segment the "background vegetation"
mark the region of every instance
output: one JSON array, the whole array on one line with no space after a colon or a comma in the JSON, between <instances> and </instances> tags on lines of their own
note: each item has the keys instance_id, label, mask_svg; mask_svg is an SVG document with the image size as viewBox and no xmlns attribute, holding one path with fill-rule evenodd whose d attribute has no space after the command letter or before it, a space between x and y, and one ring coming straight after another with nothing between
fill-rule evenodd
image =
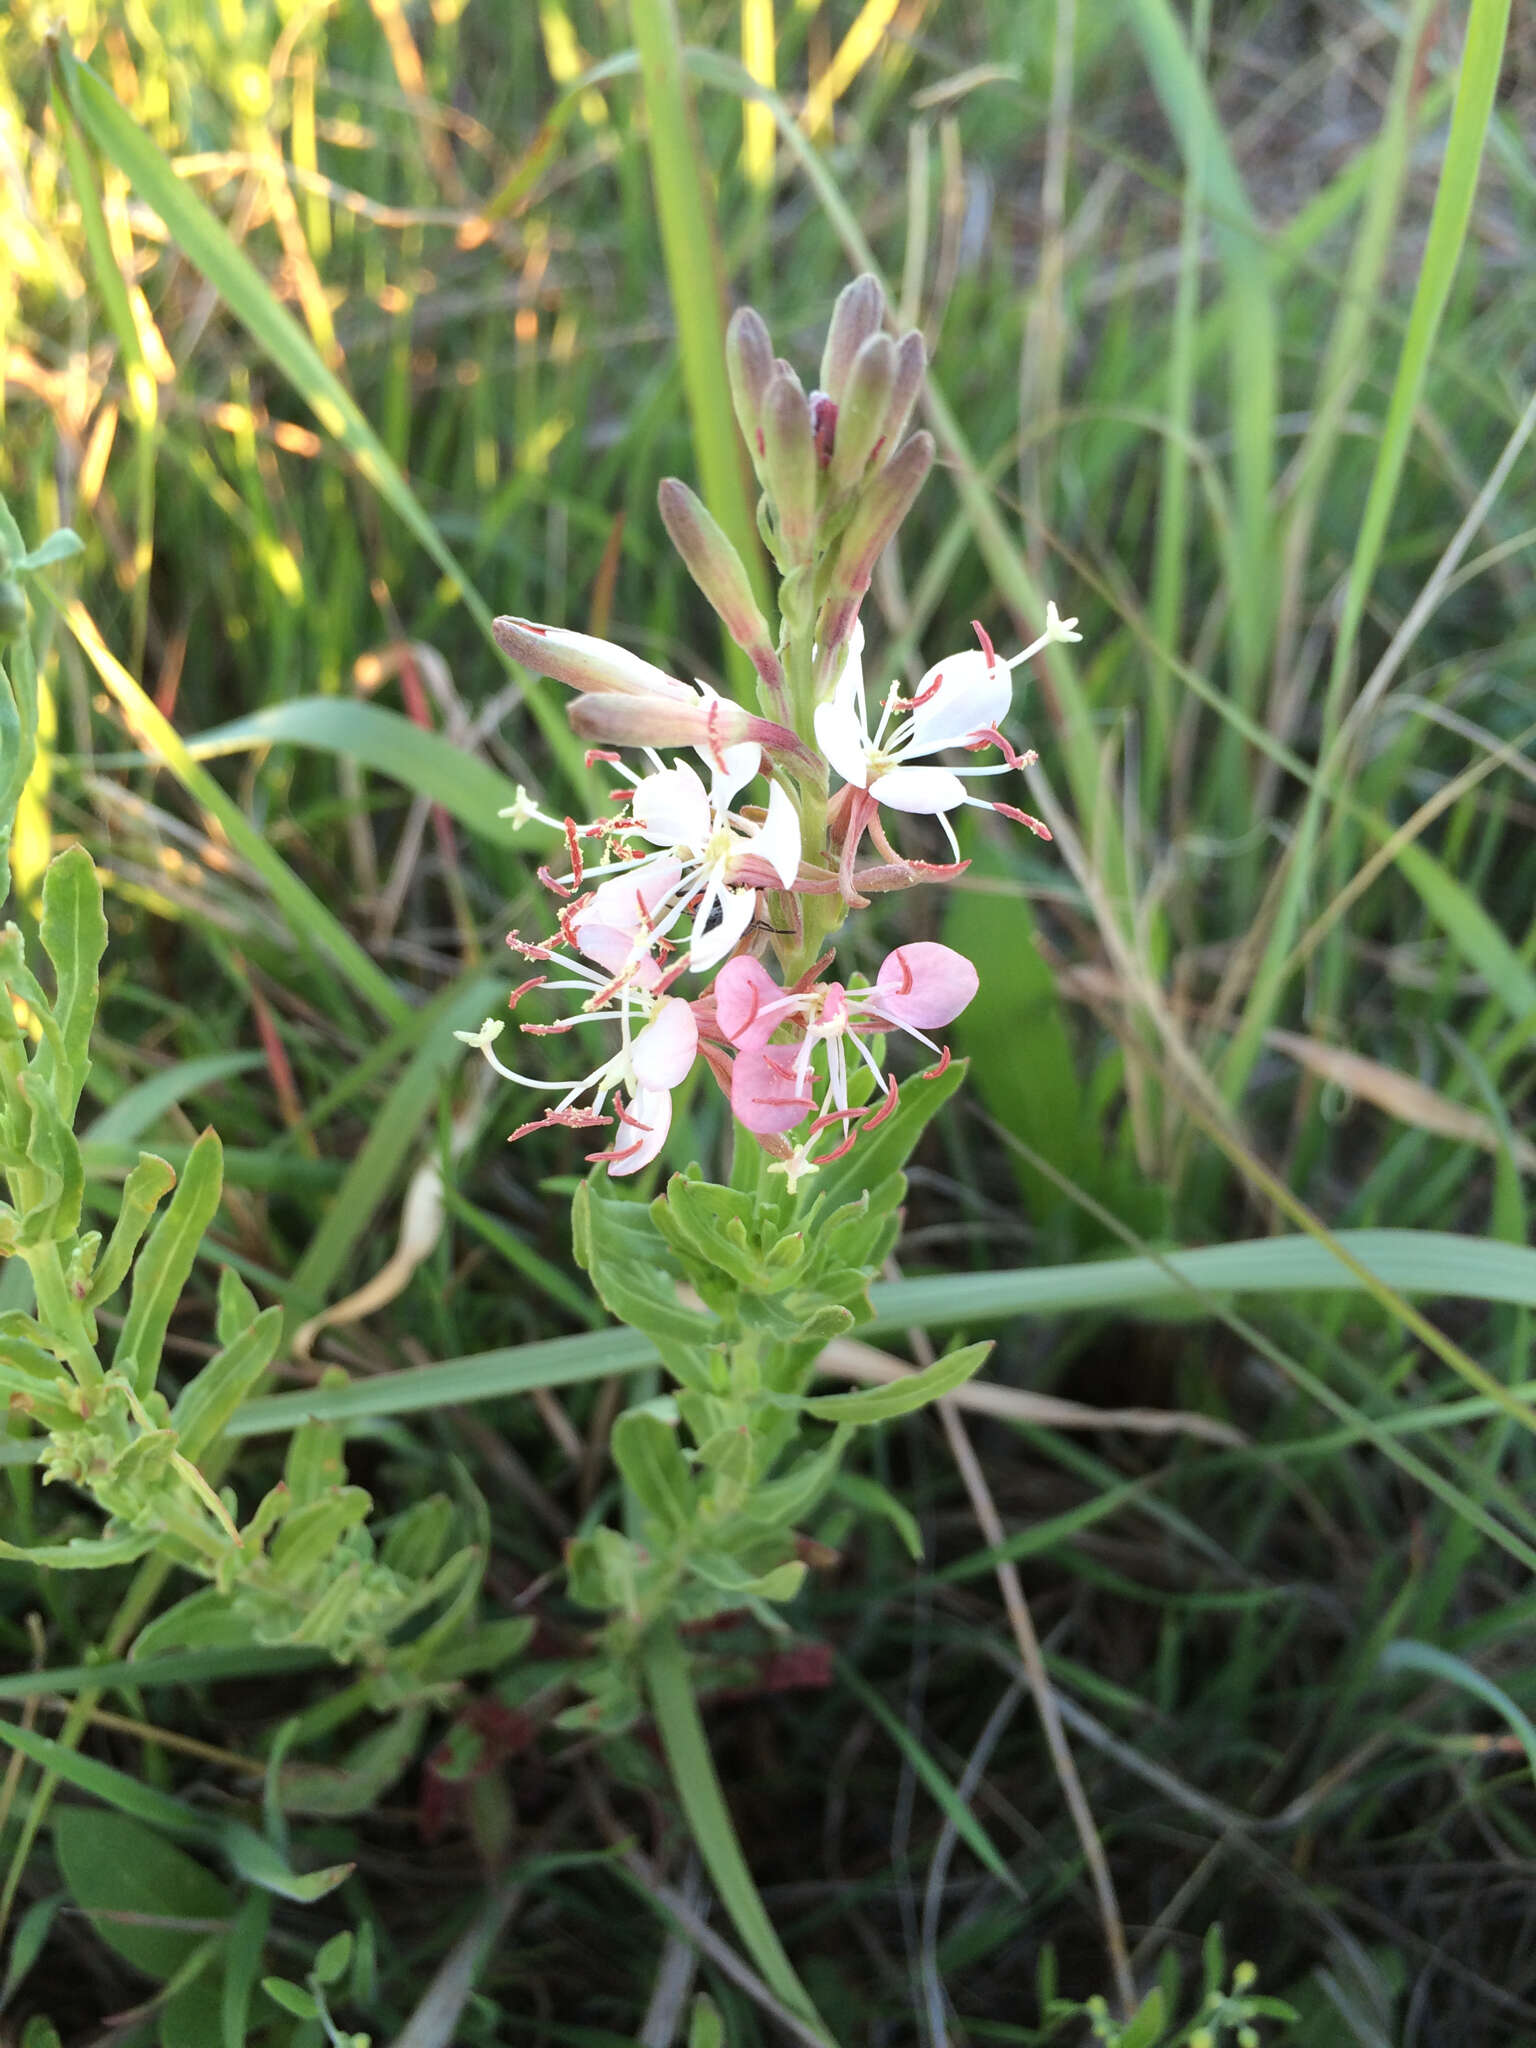
<instances>
[{"instance_id":1,"label":"background vegetation","mask_svg":"<svg viewBox=\"0 0 1536 2048\"><path fill-rule=\"evenodd\" d=\"M998 1410L887 1431L812 1533L822 1549L787 1652L747 1630L707 1665L710 1736L778 1932L844 2042L1079 2040L1096 2022L1048 2004L1163 1979L1174 2039L1238 1956L1301 2017L1253 2024L1308 2046L1528 2041L1536 2031L1531 1305L1527 1188L1536 986L1530 464L1536 46L1505 5L811 0L682 6L698 126L665 116L675 48L653 4L72 5L67 30L96 81L49 57L51 10L17 6L2 24L4 493L28 546L68 522L86 551L27 585L50 722L16 827L12 915L29 924L49 848L83 840L106 883L111 945L82 1123L93 1209L109 1219L140 1140L179 1164L205 1122L225 1143L225 1200L166 1353L171 1379L209 1355L221 1263L286 1315L277 1382L232 1425L230 1478L254 1501L306 1412L349 1412L348 1468L389 1515L436 1493L484 1510L484 1612L538 1623L523 1656L399 1693L295 1651L190 1649L154 1680L114 1665L140 1617L128 1573L5 1572L0 1617L10 1768L0 1775L0 1881L12 1933L0 2029L45 2013L66 2041L320 2041L331 2022L403 2044L670 2042L706 1987L733 2043L780 2038L708 1912L673 1798L645 1733L602 1743L551 1728L586 1620L562 1589L561 1543L612 1500L605 1434L634 1383L616 1349L528 1350L599 1322L565 1240L574 1157L554 1132L505 1148L519 1106L462 1067L451 1031L494 1007L504 930L535 917L537 859L494 815L517 780L565 802L578 772L552 685L524 689L484 630L502 608L617 636L679 672L719 679L723 652L654 515L662 474L737 486L697 370L716 324L704 223L732 298L752 297L809 373L832 295L871 260L933 346L940 469L875 588L870 642L898 674L989 627L1029 635L1049 594L1083 624L1025 702L1056 846L982 829L942 933L980 962L984 991L954 1036L973 1073L914 1176L901 1267L955 1284L893 1297L881 1343L926 1320L997 1329ZM352 1868L309 1902L173 1847L176 1816L254 1818L306 1868ZM386 1267L407 1193L441 1168L446 1221L404 1283L323 1332L301 1327ZM61 1488L39 1491L22 1420L0 1444L12 1541L60 1540L94 1522ZM1019 1651L1027 1598L1062 1725L1048 1743ZM698 1091L671 1154L715 1158L722 1109ZM878 1483L917 1519L919 1565L893 1522L847 1534ZM138 1783L136 1812L104 1811L92 1762ZM939 900L909 896L887 937L930 935ZM703 211L663 250L656 199ZM329 1358L355 1376L347 1396L305 1394Z\"/></svg>"}]
</instances>

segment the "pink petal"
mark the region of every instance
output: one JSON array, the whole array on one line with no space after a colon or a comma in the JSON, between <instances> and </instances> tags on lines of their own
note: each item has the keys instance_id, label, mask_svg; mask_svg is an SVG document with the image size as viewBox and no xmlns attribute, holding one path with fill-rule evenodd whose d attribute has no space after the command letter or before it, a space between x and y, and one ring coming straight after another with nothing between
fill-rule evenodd
<instances>
[{"instance_id":1,"label":"pink petal","mask_svg":"<svg viewBox=\"0 0 1536 2048\"><path fill-rule=\"evenodd\" d=\"M670 857L649 857L631 873L621 873L599 884L588 903L574 913L571 922L585 952L590 950L586 938L589 928L609 927L631 934L655 913L658 905L670 895L681 876L681 863ZM595 952L591 957L610 964Z\"/></svg>"},{"instance_id":2,"label":"pink petal","mask_svg":"<svg viewBox=\"0 0 1536 2048\"><path fill-rule=\"evenodd\" d=\"M964 955L938 942L914 942L891 951L879 970L868 1007L904 1027L925 1030L947 1025L968 1005L978 990L977 968Z\"/></svg>"},{"instance_id":3,"label":"pink petal","mask_svg":"<svg viewBox=\"0 0 1536 2048\"><path fill-rule=\"evenodd\" d=\"M797 1092L792 1070L797 1048L792 1045L769 1046L749 1045L739 1051L733 1064L731 1098L733 1113L746 1129L758 1135L780 1134L795 1128L815 1106L811 1094Z\"/></svg>"},{"instance_id":4,"label":"pink petal","mask_svg":"<svg viewBox=\"0 0 1536 2048\"><path fill-rule=\"evenodd\" d=\"M680 1084L692 1066L697 1050L698 1030L690 1004L680 997L665 997L634 1040L631 1053L632 1064L642 1090L668 1091Z\"/></svg>"},{"instance_id":5,"label":"pink petal","mask_svg":"<svg viewBox=\"0 0 1536 2048\"><path fill-rule=\"evenodd\" d=\"M913 734L903 754L924 755L959 744L975 732L998 726L1011 708L1011 674L1005 663L995 658L990 662L980 649L971 649L952 655L930 668L921 679L914 696L920 699L932 692L912 713Z\"/></svg>"},{"instance_id":6,"label":"pink petal","mask_svg":"<svg viewBox=\"0 0 1536 2048\"><path fill-rule=\"evenodd\" d=\"M912 814L935 815L954 809L966 801L965 785L957 776L944 768L897 767L877 777L871 785L871 792L881 804Z\"/></svg>"},{"instance_id":7,"label":"pink petal","mask_svg":"<svg viewBox=\"0 0 1536 2048\"><path fill-rule=\"evenodd\" d=\"M782 1010L763 1017L764 1006L777 1003L783 992L757 959L744 955L727 962L715 979L716 1018L723 1035L735 1046L762 1045L783 1017Z\"/></svg>"},{"instance_id":8,"label":"pink petal","mask_svg":"<svg viewBox=\"0 0 1536 2048\"><path fill-rule=\"evenodd\" d=\"M672 1097L666 1089L654 1091L642 1086L624 1106L614 1135L612 1149L622 1155L609 1161L609 1177L623 1177L640 1171L658 1155L669 1131L672 1114Z\"/></svg>"}]
</instances>

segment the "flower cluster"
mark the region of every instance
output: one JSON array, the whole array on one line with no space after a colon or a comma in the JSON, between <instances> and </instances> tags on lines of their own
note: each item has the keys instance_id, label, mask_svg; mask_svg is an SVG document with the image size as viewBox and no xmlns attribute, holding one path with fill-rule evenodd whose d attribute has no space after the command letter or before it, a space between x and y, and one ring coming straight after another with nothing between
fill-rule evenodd
<instances>
[{"instance_id":1,"label":"flower cluster","mask_svg":"<svg viewBox=\"0 0 1536 2048\"><path fill-rule=\"evenodd\" d=\"M878 284L861 277L835 305L817 389L808 395L750 308L732 319L727 363L737 416L762 485L759 530L779 572L779 634L770 635L740 556L694 494L673 478L660 487L661 516L687 567L757 671L759 710L751 711L700 682L687 683L609 641L512 617L495 622L499 643L526 666L574 688L569 720L616 782L606 814L586 823L546 814L522 791L506 815L516 829L535 820L561 835L565 857L539 872L555 903L555 933L508 944L537 970L512 993L512 1009L533 989L574 998L574 1011L557 1023L521 1023L527 1035L564 1034L592 1024L618 1043L575 1083L524 1075L501 1061L502 1020L459 1034L507 1078L560 1100L514 1136L550 1123L610 1129L604 1148L587 1156L621 1176L656 1158L670 1129L673 1093L701 1058L728 1095L735 1119L772 1154L792 1188L890 1113L899 1092L882 1059L888 1033L909 1033L942 1067L950 1055L937 1038L977 991L975 966L948 947L929 941L896 947L867 987L825 978L834 958L826 943L870 895L958 874L964 867L950 815L967 804L987 807L1049 838L1045 825L1009 803L971 793L972 781L1015 773L1035 761L1005 737L1016 669L1054 644L1081 637L1049 604L1040 637L1005 659L978 623L978 644L935 663L908 694L896 683L870 705L859 611L877 561L933 462L932 437L904 434L925 370L920 336L890 337ZM949 843L949 862L925 862L891 844L884 812L932 817Z\"/></svg>"}]
</instances>

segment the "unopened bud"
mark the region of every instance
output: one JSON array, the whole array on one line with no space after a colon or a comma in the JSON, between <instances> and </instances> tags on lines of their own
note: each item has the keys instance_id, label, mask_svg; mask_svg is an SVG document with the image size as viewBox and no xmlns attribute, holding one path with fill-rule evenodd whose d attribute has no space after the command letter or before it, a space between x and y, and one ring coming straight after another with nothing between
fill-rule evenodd
<instances>
[{"instance_id":1,"label":"unopened bud","mask_svg":"<svg viewBox=\"0 0 1536 2048\"><path fill-rule=\"evenodd\" d=\"M818 759L790 728L752 714L732 701L711 695L684 703L607 694L579 696L566 707L571 729L586 739L614 745L688 746L700 749L711 759L720 759L728 748L748 743L759 745L776 758L814 771L822 767Z\"/></svg>"},{"instance_id":2,"label":"unopened bud","mask_svg":"<svg viewBox=\"0 0 1536 2048\"><path fill-rule=\"evenodd\" d=\"M840 406L854 359L863 344L882 327L885 309L884 296L876 277L866 272L847 285L837 297L827 332L819 378L821 388Z\"/></svg>"},{"instance_id":3,"label":"unopened bud","mask_svg":"<svg viewBox=\"0 0 1536 2048\"><path fill-rule=\"evenodd\" d=\"M884 427L897 370L897 348L891 338L882 332L871 334L860 347L850 369L840 403L836 435L829 472L829 484L838 495L858 486Z\"/></svg>"},{"instance_id":4,"label":"unopened bud","mask_svg":"<svg viewBox=\"0 0 1536 2048\"><path fill-rule=\"evenodd\" d=\"M863 492L844 532L829 590L817 627L817 681L834 676L841 665L841 652L871 580L876 561L906 516L931 467L936 449L932 436L923 430L910 438Z\"/></svg>"},{"instance_id":5,"label":"unopened bud","mask_svg":"<svg viewBox=\"0 0 1536 2048\"><path fill-rule=\"evenodd\" d=\"M875 460L887 459L899 446L922 386L927 366L926 346L920 332L913 328L896 343L896 371L886 416L875 454Z\"/></svg>"},{"instance_id":6,"label":"unopened bud","mask_svg":"<svg viewBox=\"0 0 1536 2048\"><path fill-rule=\"evenodd\" d=\"M760 315L750 306L736 310L727 327L725 354L728 379L735 413L755 465L760 463L763 452L761 421L763 398L775 368L771 337Z\"/></svg>"},{"instance_id":7,"label":"unopened bud","mask_svg":"<svg viewBox=\"0 0 1536 2048\"><path fill-rule=\"evenodd\" d=\"M809 405L797 378L781 370L776 372L764 396L762 416L764 443L764 483L774 507L783 566L790 567L810 561L814 537L818 470Z\"/></svg>"},{"instance_id":8,"label":"unopened bud","mask_svg":"<svg viewBox=\"0 0 1536 2048\"><path fill-rule=\"evenodd\" d=\"M725 624L736 643L748 651L768 641L768 629L756 603L744 566L732 543L695 493L678 478L665 478L658 487L658 504L666 530L694 581Z\"/></svg>"},{"instance_id":9,"label":"unopened bud","mask_svg":"<svg viewBox=\"0 0 1536 2048\"><path fill-rule=\"evenodd\" d=\"M691 688L625 648L593 636L510 617L499 617L492 622L497 645L526 667L582 691L643 698L658 697L688 704L695 700Z\"/></svg>"}]
</instances>

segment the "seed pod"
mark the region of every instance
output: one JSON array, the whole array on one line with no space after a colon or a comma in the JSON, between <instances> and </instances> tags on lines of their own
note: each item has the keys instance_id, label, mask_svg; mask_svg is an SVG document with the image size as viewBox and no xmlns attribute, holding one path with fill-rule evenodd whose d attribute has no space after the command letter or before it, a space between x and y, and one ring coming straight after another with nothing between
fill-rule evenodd
<instances>
[{"instance_id":1,"label":"seed pod","mask_svg":"<svg viewBox=\"0 0 1536 2048\"><path fill-rule=\"evenodd\" d=\"M885 309L884 295L875 276L866 272L847 285L837 297L827 332L819 376L820 387L839 405L855 358L863 344L882 327Z\"/></svg>"}]
</instances>

